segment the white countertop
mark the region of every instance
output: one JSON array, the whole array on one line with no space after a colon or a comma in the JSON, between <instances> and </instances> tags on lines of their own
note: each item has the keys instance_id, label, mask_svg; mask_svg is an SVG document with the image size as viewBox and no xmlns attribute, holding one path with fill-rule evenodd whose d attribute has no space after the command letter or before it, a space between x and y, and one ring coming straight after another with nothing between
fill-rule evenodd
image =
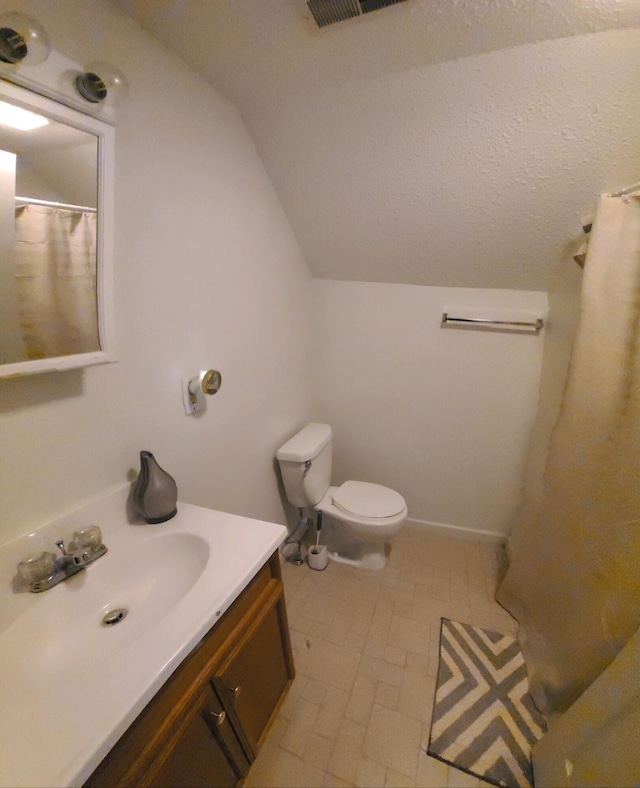
<instances>
[{"instance_id":1,"label":"white countertop","mask_svg":"<svg viewBox=\"0 0 640 788\"><path fill-rule=\"evenodd\" d=\"M73 530L87 524L100 524L108 553L78 575L41 594L11 592L11 577L3 577L0 601L0 786L69 786L82 784L180 663L231 604L286 536L285 526L179 503L177 515L171 521L155 525L128 522L126 512L127 486L45 527L45 536L69 539ZM179 600L164 613L165 589L171 590L171 557L156 573L144 556L156 556L157 537L162 537L163 556L187 546L194 559L181 567L183 577L201 572L194 583L182 581ZM102 610L131 605L127 618L111 630L98 625ZM13 566L23 544L0 547L0 570ZM108 592L99 588L106 578L121 577Z\"/></svg>"}]
</instances>

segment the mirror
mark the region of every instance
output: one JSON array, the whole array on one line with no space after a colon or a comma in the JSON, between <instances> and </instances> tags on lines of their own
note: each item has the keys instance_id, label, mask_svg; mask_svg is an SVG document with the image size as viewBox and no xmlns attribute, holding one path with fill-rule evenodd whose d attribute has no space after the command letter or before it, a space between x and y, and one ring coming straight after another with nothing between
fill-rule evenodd
<instances>
[{"instance_id":1,"label":"mirror","mask_svg":"<svg viewBox=\"0 0 640 788\"><path fill-rule=\"evenodd\" d=\"M112 345L111 271L113 128L108 124L18 86L0 81L0 378L66 369L114 361ZM13 122L29 125L4 116L4 110L12 111L28 110L39 125L28 129L12 127Z\"/></svg>"}]
</instances>

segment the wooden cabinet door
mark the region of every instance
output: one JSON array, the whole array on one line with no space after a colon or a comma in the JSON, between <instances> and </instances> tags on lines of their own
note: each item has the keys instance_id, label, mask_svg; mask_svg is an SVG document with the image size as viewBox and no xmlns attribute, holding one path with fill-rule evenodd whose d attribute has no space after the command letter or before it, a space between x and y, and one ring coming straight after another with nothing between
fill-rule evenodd
<instances>
[{"instance_id":1,"label":"wooden cabinet door","mask_svg":"<svg viewBox=\"0 0 640 788\"><path fill-rule=\"evenodd\" d=\"M235 786L248 772L249 764L231 725L229 718L211 687L207 686L198 701L179 724L175 738L167 744L164 752L159 752L156 763L146 772L139 785L162 788L224 788Z\"/></svg>"},{"instance_id":2,"label":"wooden cabinet door","mask_svg":"<svg viewBox=\"0 0 640 788\"><path fill-rule=\"evenodd\" d=\"M250 750L248 754L251 761L258 752L265 729L280 701L292 673L286 654L287 645L284 640L280 623L281 612L278 606L284 603L281 598L277 603L263 610L249 626L233 650L218 670L212 681L225 707L233 718L236 728Z\"/></svg>"}]
</instances>

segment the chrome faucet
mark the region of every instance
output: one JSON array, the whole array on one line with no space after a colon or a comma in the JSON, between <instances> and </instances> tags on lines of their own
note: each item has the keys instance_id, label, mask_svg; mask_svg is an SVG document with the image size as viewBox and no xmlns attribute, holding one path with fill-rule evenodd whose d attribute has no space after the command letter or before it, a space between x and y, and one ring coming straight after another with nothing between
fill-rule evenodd
<instances>
[{"instance_id":1,"label":"chrome faucet","mask_svg":"<svg viewBox=\"0 0 640 788\"><path fill-rule=\"evenodd\" d=\"M53 553L44 552L26 559L18 565L18 572L28 584L30 591L36 593L47 590L78 573L107 552L107 548L102 542L102 535L98 526L93 526L74 533L68 550L65 546L63 539L55 542L62 555L56 558Z\"/></svg>"}]
</instances>

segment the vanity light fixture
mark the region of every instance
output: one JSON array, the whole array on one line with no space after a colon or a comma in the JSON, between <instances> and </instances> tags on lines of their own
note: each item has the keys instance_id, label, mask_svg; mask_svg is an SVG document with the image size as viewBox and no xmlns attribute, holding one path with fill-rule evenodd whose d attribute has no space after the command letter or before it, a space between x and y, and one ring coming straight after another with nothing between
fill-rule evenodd
<instances>
[{"instance_id":1,"label":"vanity light fixture","mask_svg":"<svg viewBox=\"0 0 640 788\"><path fill-rule=\"evenodd\" d=\"M0 14L0 63L31 66L43 63L49 56L52 51L51 43L47 32L34 18L21 13L12 11ZM94 105L116 106L127 100L129 93L129 86L126 77L117 67L105 61L92 61L81 70L77 67L66 71L63 79L66 91L67 74L71 74L70 84L84 100ZM20 75L26 79L25 74Z\"/></svg>"},{"instance_id":2,"label":"vanity light fixture","mask_svg":"<svg viewBox=\"0 0 640 788\"><path fill-rule=\"evenodd\" d=\"M84 99L94 104L103 103L114 106L125 102L129 94L129 87L128 82L124 74L112 64L102 61L95 61L86 66L84 72L76 76L75 85L78 92Z\"/></svg>"},{"instance_id":3,"label":"vanity light fixture","mask_svg":"<svg viewBox=\"0 0 640 788\"><path fill-rule=\"evenodd\" d=\"M34 19L24 14L17 12L0 13L0 60L12 64L36 65L46 60L51 50L51 45L49 37L45 29Z\"/></svg>"},{"instance_id":4,"label":"vanity light fixture","mask_svg":"<svg viewBox=\"0 0 640 788\"><path fill-rule=\"evenodd\" d=\"M12 128L17 130L26 131L47 125L50 121L43 116L29 110L27 110L4 101L0 101L0 125Z\"/></svg>"}]
</instances>

